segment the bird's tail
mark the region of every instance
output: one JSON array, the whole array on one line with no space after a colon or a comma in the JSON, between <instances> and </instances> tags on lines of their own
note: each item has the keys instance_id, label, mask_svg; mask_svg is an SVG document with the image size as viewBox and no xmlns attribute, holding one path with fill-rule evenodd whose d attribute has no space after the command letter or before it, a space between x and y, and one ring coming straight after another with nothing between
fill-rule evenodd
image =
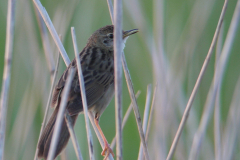
<instances>
[{"instance_id":1,"label":"bird's tail","mask_svg":"<svg viewBox=\"0 0 240 160\"><path fill-rule=\"evenodd\" d=\"M57 116L59 108L60 107L56 107L49 120L48 123L44 129L44 131L43 131L38 144L38 157L41 158L47 159L48 154L52 138L53 132L55 127L55 123ZM70 136L69 133L65 119L66 118L64 118L60 132L59 139L58 137L57 145L54 157L54 160L60 152L65 148L68 142ZM76 121L78 115L75 115L71 116L73 124L74 125Z\"/></svg>"}]
</instances>

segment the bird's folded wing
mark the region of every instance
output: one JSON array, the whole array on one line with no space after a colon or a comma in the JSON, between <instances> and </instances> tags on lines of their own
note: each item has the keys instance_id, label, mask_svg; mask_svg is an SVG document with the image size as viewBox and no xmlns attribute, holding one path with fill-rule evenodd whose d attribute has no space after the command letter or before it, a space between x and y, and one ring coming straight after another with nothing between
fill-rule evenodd
<instances>
[{"instance_id":1,"label":"bird's folded wing","mask_svg":"<svg viewBox=\"0 0 240 160\"><path fill-rule=\"evenodd\" d=\"M87 101L88 108L89 107L95 104L104 94L109 87L113 82L114 80L113 75L108 72L110 71L102 72L94 72L93 69L86 69L85 63L81 63L83 74L85 84L85 88ZM69 99L69 103L67 107L70 115L74 115L77 114L82 111L82 101L80 92L80 88L78 78L76 75L73 81L77 78L75 82L76 83L72 82L71 90L70 91L68 101ZM59 95L64 87L68 72L69 68L70 67L68 67L60 79L58 83L55 88L55 89L53 96L52 103L54 106L57 102L60 96ZM75 58L71 64L75 64ZM71 65L72 67L76 67L76 65Z\"/></svg>"}]
</instances>

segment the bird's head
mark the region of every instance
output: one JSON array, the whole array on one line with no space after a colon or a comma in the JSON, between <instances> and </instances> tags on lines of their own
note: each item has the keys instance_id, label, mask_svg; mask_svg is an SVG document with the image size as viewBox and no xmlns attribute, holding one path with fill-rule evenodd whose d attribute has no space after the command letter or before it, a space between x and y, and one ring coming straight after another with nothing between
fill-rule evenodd
<instances>
[{"instance_id":1,"label":"bird's head","mask_svg":"<svg viewBox=\"0 0 240 160\"><path fill-rule=\"evenodd\" d=\"M94 44L95 45L99 47L103 47L109 50L113 51L113 47L114 33L114 26L112 25L108 25L104 27L99 29L93 33L91 37L89 38L88 43ZM123 31L123 36L122 34L123 40L124 44L126 40L129 36L138 32L138 29L133 29L131 30Z\"/></svg>"}]
</instances>

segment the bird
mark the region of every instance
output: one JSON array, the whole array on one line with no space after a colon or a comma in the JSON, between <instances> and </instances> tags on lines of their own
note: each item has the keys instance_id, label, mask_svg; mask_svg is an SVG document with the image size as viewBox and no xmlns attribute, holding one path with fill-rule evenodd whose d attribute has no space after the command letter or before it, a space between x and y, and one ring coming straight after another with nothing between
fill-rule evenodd
<instances>
[{"instance_id":1,"label":"bird","mask_svg":"<svg viewBox=\"0 0 240 160\"><path fill-rule=\"evenodd\" d=\"M108 25L97 30L92 34L88 40L86 45L80 53L79 55L84 81L87 103L88 110L93 112L94 116L94 123L99 131L101 135L104 142L104 148L101 154L106 157L110 154L114 155L114 154L107 141L103 133L99 124L99 120L101 115L104 111L110 102L114 94L114 26L112 25ZM37 146L38 148L38 158L42 158L46 160L48 155L52 138L54 128L61 101L62 92L64 88L70 69L77 69L76 59L75 57L66 69L60 78L54 89L52 96L51 106L54 110L48 122L41 135ZM74 77L71 83L71 87L68 96L66 108L66 112L70 115L72 121L74 126L78 116L78 115L83 112L83 106L81 96L79 81L77 72L76 71ZM65 119L64 119L61 125L62 125L57 143L57 147L55 152L54 159L57 157L66 146L69 140L70 135L67 126ZM129 36L138 32L138 29L131 29L133 30L122 31L123 44L125 44L126 40Z\"/></svg>"}]
</instances>

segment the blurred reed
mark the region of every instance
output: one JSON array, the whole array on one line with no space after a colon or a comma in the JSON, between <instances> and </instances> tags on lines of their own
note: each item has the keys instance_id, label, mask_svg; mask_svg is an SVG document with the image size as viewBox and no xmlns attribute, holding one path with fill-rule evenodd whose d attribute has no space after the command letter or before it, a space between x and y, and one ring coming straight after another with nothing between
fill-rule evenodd
<instances>
[{"instance_id":1,"label":"blurred reed","mask_svg":"<svg viewBox=\"0 0 240 160\"><path fill-rule=\"evenodd\" d=\"M149 151L149 159L176 159L180 160L191 159L236 159L240 156L238 152L240 144L239 137L239 123L240 111L238 106L239 102L239 54L240 46L236 45L240 40L238 34L239 30L240 0L228 1L218 1L214 0L166 1L161 0L143 1L132 0L116 1L112 4L112 0L102 1L60 1L56 3L44 1L33 0L33 4L23 0L24 3L16 3L16 14L5 6L12 7L5 1L0 1L0 27L6 28L0 30L0 38L0 52L6 55L1 54L0 69L1 75L4 66L4 76L6 68L3 64L3 57L8 56L7 51L9 31L12 30L10 49L12 44L12 69L8 71L8 78L11 73L11 80L8 80L9 89L7 98L1 98L1 103L4 99L6 105L1 105L1 127L6 124L6 132L1 129L1 135L5 133L5 142L0 141L0 159L9 159L33 159L45 108L48 101L49 90L51 86L55 69L56 47L61 53L67 66L70 62L70 58L74 58L71 36L70 26L74 26L76 30L76 36L80 35L78 46L82 46L93 31L116 20L113 14L120 13L122 22L117 24L119 28L138 28L140 32L128 40L122 60L120 67L127 61L129 69L123 67L129 82L122 81L122 96L117 101L122 103L120 107L122 111L127 110L127 118L122 122L121 113L117 113L118 117L116 123L119 142L117 152L119 159L137 159L138 154L144 155L144 151L138 152L142 141L147 142L144 149ZM81 122L77 122L74 133L81 149L82 159L89 159L92 155L88 151L89 138L85 135L87 130ZM154 90L148 121L146 134L145 136L139 118L145 117L144 108L146 101L145 95L146 87L149 83L158 85ZM107 130L106 136L109 140L115 136L113 118L114 108L112 102L101 118L103 130ZM92 134L95 159L102 159L99 149L95 134ZM206 57L209 64L202 76L201 80L196 80ZM177 139L174 143L174 149L170 149L180 123L183 114L185 124L181 125L181 130L177 135ZM73 146L69 145L66 150L69 159L73 159L77 156L70 150ZM145 94L140 96L137 101L133 88L141 91ZM215 29L219 19L224 21L224 28ZM112 8L115 2L124 3L117 11ZM16 15L15 22L9 25L9 14ZM196 82L199 89L194 89L194 98L189 98ZM207 52L213 54L216 49L216 58L211 60ZM138 124L130 112L136 106L140 107L134 109ZM221 10L228 3L224 18ZM217 46L210 46L213 36L215 44L218 38ZM57 38L60 32L63 36L63 43ZM62 73L63 67L60 60L59 74ZM90 122L93 122L93 115L89 113ZM2 85L1 94L4 94L4 85ZM3 75L2 84L6 83ZM186 105L189 111L184 112ZM99 137L100 145L104 144ZM117 158L109 155L109 159ZM107 118L105 114L112 114ZM124 107L130 104L131 108ZM219 37L213 35L219 33Z\"/></svg>"}]
</instances>

